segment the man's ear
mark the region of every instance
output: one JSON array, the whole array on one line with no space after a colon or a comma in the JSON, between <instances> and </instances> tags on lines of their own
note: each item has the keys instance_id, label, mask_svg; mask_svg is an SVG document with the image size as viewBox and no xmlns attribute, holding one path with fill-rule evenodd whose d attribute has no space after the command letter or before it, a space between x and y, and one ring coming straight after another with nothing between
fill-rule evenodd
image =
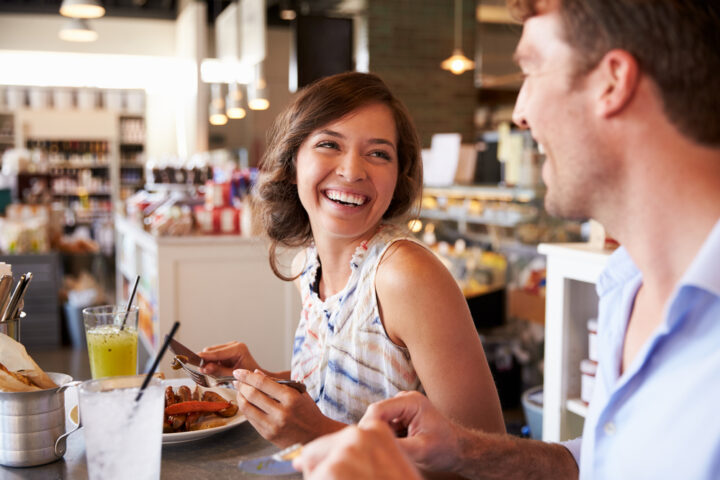
<instances>
[{"instance_id":1,"label":"man's ear","mask_svg":"<svg viewBox=\"0 0 720 480\"><path fill-rule=\"evenodd\" d=\"M600 85L600 91L597 103L596 113L604 117L608 117L618 114L631 102L637 90L640 74L637 61L629 52L619 49L613 49L606 53L596 68Z\"/></svg>"}]
</instances>

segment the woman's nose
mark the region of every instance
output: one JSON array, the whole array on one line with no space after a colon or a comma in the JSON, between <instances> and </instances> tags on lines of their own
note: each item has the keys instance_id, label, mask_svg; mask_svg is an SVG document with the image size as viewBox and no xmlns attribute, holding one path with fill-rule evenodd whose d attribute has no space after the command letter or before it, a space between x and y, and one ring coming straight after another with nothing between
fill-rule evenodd
<instances>
[{"instance_id":1,"label":"woman's nose","mask_svg":"<svg viewBox=\"0 0 720 480\"><path fill-rule=\"evenodd\" d=\"M343 155L336 169L336 173L347 181L352 182L365 179L366 175L364 160L359 153L350 151Z\"/></svg>"}]
</instances>

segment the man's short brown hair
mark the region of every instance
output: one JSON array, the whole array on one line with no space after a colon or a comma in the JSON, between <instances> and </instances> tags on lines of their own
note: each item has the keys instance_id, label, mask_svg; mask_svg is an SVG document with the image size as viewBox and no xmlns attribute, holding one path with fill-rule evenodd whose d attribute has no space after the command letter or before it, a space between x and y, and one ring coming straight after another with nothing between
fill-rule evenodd
<instances>
[{"instance_id":1,"label":"man's short brown hair","mask_svg":"<svg viewBox=\"0 0 720 480\"><path fill-rule=\"evenodd\" d=\"M717 89L720 84L720 3L716 0L561 0L559 13L563 22L565 40L576 50L578 73L586 73L594 68L607 52L615 48L627 51L635 57L641 70L651 78L658 87L667 117L682 133L698 142L709 146L720 147L720 94ZM537 13L538 0L507 0L511 13L523 21Z\"/></svg>"}]
</instances>

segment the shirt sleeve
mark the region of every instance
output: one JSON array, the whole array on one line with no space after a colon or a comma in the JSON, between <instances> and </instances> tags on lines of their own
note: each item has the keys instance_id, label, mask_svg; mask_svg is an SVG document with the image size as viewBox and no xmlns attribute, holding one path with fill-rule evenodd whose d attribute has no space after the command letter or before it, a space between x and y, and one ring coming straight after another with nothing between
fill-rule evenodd
<instances>
[{"instance_id":1,"label":"shirt sleeve","mask_svg":"<svg viewBox=\"0 0 720 480\"><path fill-rule=\"evenodd\" d=\"M582 437L577 437L577 438L561 442L558 443L565 447L572 455L575 461L578 466L580 465L580 454L582 441Z\"/></svg>"}]
</instances>

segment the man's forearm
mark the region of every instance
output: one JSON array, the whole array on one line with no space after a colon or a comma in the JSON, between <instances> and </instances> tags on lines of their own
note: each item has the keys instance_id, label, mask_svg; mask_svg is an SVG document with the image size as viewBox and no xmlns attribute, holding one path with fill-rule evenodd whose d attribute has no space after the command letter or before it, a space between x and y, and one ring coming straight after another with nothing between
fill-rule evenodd
<instances>
[{"instance_id":1,"label":"man's forearm","mask_svg":"<svg viewBox=\"0 0 720 480\"><path fill-rule=\"evenodd\" d=\"M491 434L478 431L471 431L458 426L458 437L460 452L460 458L456 471L468 479L477 480L512 479L535 480L547 479L558 480L576 480L578 476L578 467L571 453L563 445L519 438L503 434Z\"/></svg>"}]
</instances>

